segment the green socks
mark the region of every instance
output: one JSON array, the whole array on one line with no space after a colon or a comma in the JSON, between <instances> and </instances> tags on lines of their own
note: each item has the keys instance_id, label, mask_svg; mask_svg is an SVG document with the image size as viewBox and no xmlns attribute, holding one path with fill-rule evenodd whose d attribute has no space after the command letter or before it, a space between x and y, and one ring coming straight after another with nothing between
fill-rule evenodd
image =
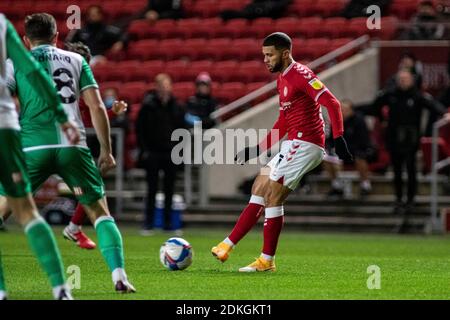
<instances>
[{"instance_id":1,"label":"green socks","mask_svg":"<svg viewBox=\"0 0 450 320\"><path fill-rule=\"evenodd\" d=\"M102 216L95 221L95 227L98 239L99 246L102 254L111 272L118 268L124 268L124 262L123 247L122 238L120 232L111 216Z\"/></svg>"},{"instance_id":2,"label":"green socks","mask_svg":"<svg viewBox=\"0 0 450 320\"><path fill-rule=\"evenodd\" d=\"M6 291L6 288L4 279L2 263L1 258L1 251L0 253L0 291Z\"/></svg>"},{"instance_id":3,"label":"green socks","mask_svg":"<svg viewBox=\"0 0 450 320\"><path fill-rule=\"evenodd\" d=\"M25 233L28 239L29 245L36 256L41 266L47 274L50 280L51 286L54 287L64 285L65 279L64 270L60 253L57 247L55 238L48 224L41 218L37 218L29 223L25 227Z\"/></svg>"}]
</instances>

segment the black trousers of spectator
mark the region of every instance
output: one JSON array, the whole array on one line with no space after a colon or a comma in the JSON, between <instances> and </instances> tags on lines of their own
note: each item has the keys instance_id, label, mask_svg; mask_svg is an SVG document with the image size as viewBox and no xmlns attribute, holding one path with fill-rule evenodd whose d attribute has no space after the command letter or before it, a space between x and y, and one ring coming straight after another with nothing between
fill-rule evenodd
<instances>
[{"instance_id":1,"label":"black trousers of spectator","mask_svg":"<svg viewBox=\"0 0 450 320\"><path fill-rule=\"evenodd\" d=\"M390 154L394 172L394 182L396 198L397 202L402 202L403 198L403 185L402 174L404 165L406 164L407 175L408 179L407 186L407 203L413 203L417 190L417 185L416 158L417 148L411 147L406 149L400 150L391 150Z\"/></svg>"},{"instance_id":2,"label":"black trousers of spectator","mask_svg":"<svg viewBox=\"0 0 450 320\"><path fill-rule=\"evenodd\" d=\"M155 198L158 189L159 173L162 170L164 174L163 185L163 191L165 196L164 207L164 230L171 230L171 219L172 197L174 193L177 167L173 163L171 159L171 152L161 153L150 152L145 162L146 177L147 183L147 195L145 212L144 229L152 229L154 226Z\"/></svg>"}]
</instances>

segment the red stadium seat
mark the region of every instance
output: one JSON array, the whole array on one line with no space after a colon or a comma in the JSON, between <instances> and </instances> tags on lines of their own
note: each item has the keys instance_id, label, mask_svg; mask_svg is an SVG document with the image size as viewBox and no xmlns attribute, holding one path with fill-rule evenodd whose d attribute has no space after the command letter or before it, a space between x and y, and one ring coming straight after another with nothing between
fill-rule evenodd
<instances>
[{"instance_id":1,"label":"red stadium seat","mask_svg":"<svg viewBox=\"0 0 450 320\"><path fill-rule=\"evenodd\" d=\"M214 35L216 37L226 37L237 38L242 37L240 36L246 33L244 32L248 29L249 23L247 19L235 19L228 21L225 25L220 28L216 29Z\"/></svg>"},{"instance_id":2,"label":"red stadium seat","mask_svg":"<svg viewBox=\"0 0 450 320\"><path fill-rule=\"evenodd\" d=\"M192 25L191 36L194 38L210 38L214 36L215 35L215 31L221 29L224 24L220 18L216 17L214 18L207 18L200 21L202 22L197 25L193 26Z\"/></svg>"},{"instance_id":3,"label":"red stadium seat","mask_svg":"<svg viewBox=\"0 0 450 320\"><path fill-rule=\"evenodd\" d=\"M130 101L131 104L136 103L141 103L143 99L145 94L148 90L149 89L149 85L147 83L143 82L129 82L127 83L123 83L119 89L119 94L121 98L127 101Z\"/></svg>"},{"instance_id":4,"label":"red stadium seat","mask_svg":"<svg viewBox=\"0 0 450 320\"><path fill-rule=\"evenodd\" d=\"M312 38L314 39L309 39L306 41L305 50L305 56L307 57L311 57L312 60L316 59L330 51L330 40L327 38Z\"/></svg>"},{"instance_id":5,"label":"red stadium seat","mask_svg":"<svg viewBox=\"0 0 450 320\"><path fill-rule=\"evenodd\" d=\"M160 59L171 60L175 58L177 50L183 47L184 43L184 41L180 39L168 39L166 40L161 40L158 45L158 51L154 51L158 54L152 57L153 58L157 59L156 58Z\"/></svg>"},{"instance_id":6,"label":"red stadium seat","mask_svg":"<svg viewBox=\"0 0 450 320\"><path fill-rule=\"evenodd\" d=\"M107 89L113 88L119 92L119 90L122 86L123 84L122 82L114 81L108 82L102 82L99 84L100 90L102 93Z\"/></svg>"},{"instance_id":7,"label":"red stadium seat","mask_svg":"<svg viewBox=\"0 0 450 320\"><path fill-rule=\"evenodd\" d=\"M149 83L153 82L156 75L164 71L165 69L165 62L161 60L152 60L150 61L146 61L141 63L139 67L132 76L133 80L136 81L145 81Z\"/></svg>"},{"instance_id":8,"label":"red stadium seat","mask_svg":"<svg viewBox=\"0 0 450 320\"><path fill-rule=\"evenodd\" d=\"M298 26L300 21L301 20L296 17L284 17L286 18L282 18L275 20L275 27L277 31L283 32L287 34L292 38L302 35L298 32Z\"/></svg>"},{"instance_id":9,"label":"red stadium seat","mask_svg":"<svg viewBox=\"0 0 450 320\"><path fill-rule=\"evenodd\" d=\"M173 84L173 93L180 101L185 102L186 102L187 98L195 94L195 84L192 82L178 82Z\"/></svg>"},{"instance_id":10,"label":"red stadium seat","mask_svg":"<svg viewBox=\"0 0 450 320\"><path fill-rule=\"evenodd\" d=\"M254 19L250 26L251 27L247 30L242 32L242 37L253 37L258 39L262 39L268 35L269 34L276 31L275 20L274 20L270 18L256 18L258 19Z\"/></svg>"},{"instance_id":11,"label":"red stadium seat","mask_svg":"<svg viewBox=\"0 0 450 320\"><path fill-rule=\"evenodd\" d=\"M207 45L207 41L208 40L199 38L197 39L188 39L184 41L183 46L174 52L173 53L173 59L187 58L191 60L197 60L200 51L204 50L204 49Z\"/></svg>"},{"instance_id":12,"label":"red stadium seat","mask_svg":"<svg viewBox=\"0 0 450 320\"><path fill-rule=\"evenodd\" d=\"M262 59L261 46L261 42L255 39L247 38L242 38L240 39L234 39L229 47L224 49L223 54L222 52L221 58L225 60L231 59L242 60Z\"/></svg>"},{"instance_id":13,"label":"red stadium seat","mask_svg":"<svg viewBox=\"0 0 450 320\"><path fill-rule=\"evenodd\" d=\"M209 59L220 60L222 56L222 55L231 45L231 39L227 38L220 38L216 39L212 39L207 43L207 47L205 49L198 53L197 59Z\"/></svg>"},{"instance_id":14,"label":"red stadium seat","mask_svg":"<svg viewBox=\"0 0 450 320\"><path fill-rule=\"evenodd\" d=\"M369 33L369 29L367 27L367 18L363 17L356 17L358 18L353 18L349 20L349 23L343 33L343 36L348 37L356 38Z\"/></svg>"},{"instance_id":15,"label":"red stadium seat","mask_svg":"<svg viewBox=\"0 0 450 320\"><path fill-rule=\"evenodd\" d=\"M159 41L151 39L143 40L135 42L129 45L127 55L128 59L150 60L151 59L159 59L160 53Z\"/></svg>"},{"instance_id":16,"label":"red stadium seat","mask_svg":"<svg viewBox=\"0 0 450 320\"><path fill-rule=\"evenodd\" d=\"M324 20L321 28L315 32L315 35L319 37L328 37L332 39L340 37L343 33L343 31L348 23L348 20L342 17L331 17L333 18L328 18Z\"/></svg>"},{"instance_id":17,"label":"red stadium seat","mask_svg":"<svg viewBox=\"0 0 450 320\"><path fill-rule=\"evenodd\" d=\"M319 17L307 17L299 20L298 29L297 34L307 38L311 38L316 36L320 31L322 27L323 23L323 19Z\"/></svg>"},{"instance_id":18,"label":"red stadium seat","mask_svg":"<svg viewBox=\"0 0 450 320\"><path fill-rule=\"evenodd\" d=\"M100 64L96 64L93 68L92 67L95 79L99 82L110 81L109 79L110 75L110 71L114 69L117 65L117 62L108 61Z\"/></svg>"},{"instance_id":19,"label":"red stadium seat","mask_svg":"<svg viewBox=\"0 0 450 320\"><path fill-rule=\"evenodd\" d=\"M417 10L417 6L419 2L418 0L395 0L390 6L389 10L390 14L398 17L399 19L404 20L408 20L415 14Z\"/></svg>"},{"instance_id":20,"label":"red stadium seat","mask_svg":"<svg viewBox=\"0 0 450 320\"><path fill-rule=\"evenodd\" d=\"M265 66L264 63L259 60L249 61L241 62L238 69L229 79L231 81L254 82L261 81L268 81L270 77L270 73Z\"/></svg>"},{"instance_id":21,"label":"red stadium seat","mask_svg":"<svg viewBox=\"0 0 450 320\"><path fill-rule=\"evenodd\" d=\"M211 75L216 81L225 82L229 81L233 74L237 72L239 64L237 61L233 60L228 60L230 61L224 61L216 62L211 71Z\"/></svg>"},{"instance_id":22,"label":"red stadium seat","mask_svg":"<svg viewBox=\"0 0 450 320\"><path fill-rule=\"evenodd\" d=\"M194 30L198 25L202 23L202 20L198 18L191 18L187 19L182 19L178 21L177 20L176 27L170 30L168 30L168 32L167 36L170 38L181 38L188 39L192 37L192 30Z\"/></svg>"},{"instance_id":23,"label":"red stadium seat","mask_svg":"<svg viewBox=\"0 0 450 320\"><path fill-rule=\"evenodd\" d=\"M229 103L241 97L245 94L245 87L244 83L238 82L230 82L228 83L223 83L219 91L214 95L223 103Z\"/></svg>"},{"instance_id":24,"label":"red stadium seat","mask_svg":"<svg viewBox=\"0 0 450 320\"><path fill-rule=\"evenodd\" d=\"M155 22L155 24L148 29L146 33L146 38L161 39L166 39L168 38L168 34L170 30L174 30L176 27L176 22L175 20L167 19L162 19L164 20L159 20Z\"/></svg>"},{"instance_id":25,"label":"red stadium seat","mask_svg":"<svg viewBox=\"0 0 450 320\"><path fill-rule=\"evenodd\" d=\"M135 20L130 23L130 24L127 31L129 36L131 40L139 40L147 38L150 38L149 31L153 26L146 20Z\"/></svg>"},{"instance_id":26,"label":"red stadium seat","mask_svg":"<svg viewBox=\"0 0 450 320\"><path fill-rule=\"evenodd\" d=\"M118 63L117 63L115 67L110 69L108 79L110 81L122 81L124 82L137 80L133 78L134 75L141 66L141 61L132 60L130 61L125 61Z\"/></svg>"},{"instance_id":27,"label":"red stadium seat","mask_svg":"<svg viewBox=\"0 0 450 320\"><path fill-rule=\"evenodd\" d=\"M320 0L316 1L315 5L311 10L311 15L318 15L324 17L334 16L339 15L339 14L343 9L345 5L345 1L337 0Z\"/></svg>"},{"instance_id":28,"label":"red stadium seat","mask_svg":"<svg viewBox=\"0 0 450 320\"><path fill-rule=\"evenodd\" d=\"M170 75L172 79L173 82L176 82L180 80L181 76L184 72L188 65L188 62L184 60L173 60L167 62L165 68L164 72Z\"/></svg>"},{"instance_id":29,"label":"red stadium seat","mask_svg":"<svg viewBox=\"0 0 450 320\"><path fill-rule=\"evenodd\" d=\"M209 18L217 16L219 12L219 9L217 5L215 0L197 0L192 9L192 11L195 16L199 16L203 18Z\"/></svg>"},{"instance_id":30,"label":"red stadium seat","mask_svg":"<svg viewBox=\"0 0 450 320\"><path fill-rule=\"evenodd\" d=\"M212 69L213 63L212 61L208 60L202 60L198 61L194 61L189 63L183 74L180 75L180 81L195 81L195 79L200 72L208 72Z\"/></svg>"}]
</instances>

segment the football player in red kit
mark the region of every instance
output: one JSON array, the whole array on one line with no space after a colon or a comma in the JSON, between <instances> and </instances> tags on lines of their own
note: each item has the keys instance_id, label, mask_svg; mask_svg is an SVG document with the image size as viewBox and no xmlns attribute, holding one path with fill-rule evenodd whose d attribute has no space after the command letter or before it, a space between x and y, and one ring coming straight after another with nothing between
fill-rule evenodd
<instances>
[{"instance_id":1,"label":"football player in red kit","mask_svg":"<svg viewBox=\"0 0 450 320\"><path fill-rule=\"evenodd\" d=\"M263 212L265 217L263 234L264 238L262 252L256 261L238 270L242 272L275 271L274 259L279 237L283 223L283 204L290 192L295 189L303 176L321 163L324 155L324 125L320 105L326 107L330 118L336 152L339 157L344 160L351 160L352 156L343 137L343 124L340 103L311 70L306 66L294 61L291 54L292 42L289 36L279 31L266 37L263 42L262 52L264 56L264 62L270 72L279 74L277 81L277 90L279 94L280 111L279 116L272 129L267 136L259 145L252 147L247 147L236 155L235 159L239 164L243 164L268 149L287 134L287 139L282 143L280 152L263 168L255 180L252 189L252 193L249 203L242 212L235 226L229 236L212 249L212 254L223 263L227 260L231 251L256 223Z\"/></svg>"}]
</instances>

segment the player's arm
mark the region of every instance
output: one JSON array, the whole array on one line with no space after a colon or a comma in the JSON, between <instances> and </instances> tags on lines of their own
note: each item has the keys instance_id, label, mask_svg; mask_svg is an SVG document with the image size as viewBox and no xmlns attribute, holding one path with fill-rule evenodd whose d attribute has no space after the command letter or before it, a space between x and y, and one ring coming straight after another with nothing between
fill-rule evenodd
<instances>
[{"instance_id":1,"label":"player's arm","mask_svg":"<svg viewBox=\"0 0 450 320\"><path fill-rule=\"evenodd\" d=\"M56 120L61 126L68 140L73 144L78 143L80 135L76 126L68 120L68 118L60 102L60 100L53 83L49 77L44 71L42 67L36 62L28 51L23 46L17 33L11 23L7 19L6 43L7 55L11 60L13 62L16 69L24 74L31 85L36 91L54 111Z\"/></svg>"},{"instance_id":2,"label":"player's arm","mask_svg":"<svg viewBox=\"0 0 450 320\"><path fill-rule=\"evenodd\" d=\"M235 159L237 163L242 165L249 160L259 156L262 153L267 150L270 150L271 147L284 137L287 131L283 111L280 110L280 114L279 117L268 134L257 146L251 147L247 147L242 150L236 154Z\"/></svg>"},{"instance_id":3,"label":"player's arm","mask_svg":"<svg viewBox=\"0 0 450 320\"><path fill-rule=\"evenodd\" d=\"M282 110L280 110L280 113L278 118L274 124L273 127L265 138L260 142L258 146L259 150L261 153L267 150L270 150L271 147L279 141L286 135L287 131L284 114Z\"/></svg>"},{"instance_id":4,"label":"player's arm","mask_svg":"<svg viewBox=\"0 0 450 320\"><path fill-rule=\"evenodd\" d=\"M115 161L112 155L112 147L110 135L110 128L108 116L98 88L94 87L90 87L82 91L82 97L89 109L93 125L95 130L101 147L99 159L99 164L102 175L115 166Z\"/></svg>"}]
</instances>

